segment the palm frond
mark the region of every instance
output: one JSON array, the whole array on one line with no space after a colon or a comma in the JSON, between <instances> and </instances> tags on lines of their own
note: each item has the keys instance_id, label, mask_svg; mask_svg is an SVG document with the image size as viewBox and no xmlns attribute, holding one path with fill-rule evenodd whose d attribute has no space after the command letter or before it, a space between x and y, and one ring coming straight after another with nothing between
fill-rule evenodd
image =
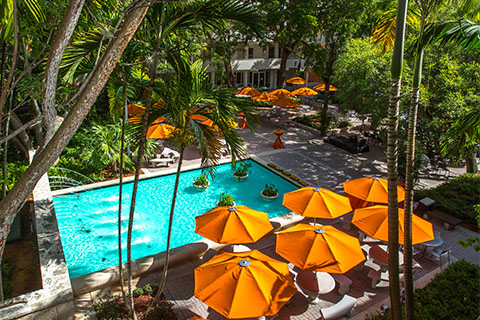
<instances>
[{"instance_id":1,"label":"palm frond","mask_svg":"<svg viewBox=\"0 0 480 320\"><path fill-rule=\"evenodd\" d=\"M466 49L469 51L474 51L476 52L480 50L480 24L474 23L466 19L460 19L458 20L454 20L431 24L427 27L423 39L423 43L420 45L424 46L434 42L438 42L443 46L447 46L451 45Z\"/></svg>"},{"instance_id":2,"label":"palm frond","mask_svg":"<svg viewBox=\"0 0 480 320\"><path fill-rule=\"evenodd\" d=\"M382 48L383 53L389 50L393 47L395 39L396 23L397 9L393 9L388 11L387 11L380 17L372 31L372 42ZM407 16L406 23L409 26L418 26L418 17L419 15L417 10L410 10L410 8L407 12Z\"/></svg>"}]
</instances>

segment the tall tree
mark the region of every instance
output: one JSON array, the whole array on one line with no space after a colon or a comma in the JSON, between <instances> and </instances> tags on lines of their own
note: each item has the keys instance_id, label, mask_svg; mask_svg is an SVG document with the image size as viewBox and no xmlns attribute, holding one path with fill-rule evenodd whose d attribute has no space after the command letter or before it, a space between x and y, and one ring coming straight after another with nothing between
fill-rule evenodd
<instances>
[{"instance_id":1,"label":"tall tree","mask_svg":"<svg viewBox=\"0 0 480 320\"><path fill-rule=\"evenodd\" d=\"M316 0L282 0L284 1L258 0L258 10L264 14L268 33L264 41L267 43L278 43L281 60L277 80L277 87L280 88L284 86L287 61L290 55L296 51L299 47L307 38L315 36L318 31L316 10Z\"/></svg>"},{"instance_id":2,"label":"tall tree","mask_svg":"<svg viewBox=\"0 0 480 320\"><path fill-rule=\"evenodd\" d=\"M327 115L331 81L334 72L333 68L340 52L344 49L347 42L355 33L360 24L365 12L365 10L370 2L369 0L361 0L349 1L345 0L337 1L323 1L321 0L316 2L316 14L318 26L318 32L321 37L319 40L318 35L308 40L310 41L303 46L303 52L307 61L307 65L313 67L314 71L321 76L325 84L325 90L323 98L323 104L321 120L322 126L321 132L325 136L328 126L328 117Z\"/></svg>"},{"instance_id":3,"label":"tall tree","mask_svg":"<svg viewBox=\"0 0 480 320\"><path fill-rule=\"evenodd\" d=\"M393 320L400 320L402 317L400 299L398 240L399 242L398 223L398 206L397 183L397 166L398 124L399 104L401 89L401 83L403 67L403 57L405 37L405 28L408 4L408 0L399 0L397 10L396 29L391 71L392 81L388 114L387 160L388 174L388 247L389 251L388 256L388 261L391 309Z\"/></svg>"},{"instance_id":4,"label":"tall tree","mask_svg":"<svg viewBox=\"0 0 480 320\"><path fill-rule=\"evenodd\" d=\"M66 146L80 125L92 106L121 55L125 46L127 45L141 22L149 7L148 1L137 0L131 2L125 13L125 17L108 46L99 60L91 76L78 96L76 102L58 130L41 151L36 154L32 162L24 174L20 177L7 195L7 197L0 202L0 256L2 256L8 234L12 223L18 211L25 202L37 183L55 161Z\"/></svg>"}]
</instances>

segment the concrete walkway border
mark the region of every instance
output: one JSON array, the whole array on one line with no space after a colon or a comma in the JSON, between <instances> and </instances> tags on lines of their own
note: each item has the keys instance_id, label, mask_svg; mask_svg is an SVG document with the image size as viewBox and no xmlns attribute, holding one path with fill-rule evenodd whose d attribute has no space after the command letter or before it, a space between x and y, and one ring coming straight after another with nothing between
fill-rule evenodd
<instances>
[{"instance_id":1,"label":"concrete walkway border","mask_svg":"<svg viewBox=\"0 0 480 320\"><path fill-rule=\"evenodd\" d=\"M36 230L42 285L41 289L9 299L2 301L1 305L11 305L8 307L0 309L0 319L70 319L74 319L74 314L73 293L66 264L56 218L47 174L45 174L37 184L33 192L34 206L34 225Z\"/></svg>"}]
</instances>

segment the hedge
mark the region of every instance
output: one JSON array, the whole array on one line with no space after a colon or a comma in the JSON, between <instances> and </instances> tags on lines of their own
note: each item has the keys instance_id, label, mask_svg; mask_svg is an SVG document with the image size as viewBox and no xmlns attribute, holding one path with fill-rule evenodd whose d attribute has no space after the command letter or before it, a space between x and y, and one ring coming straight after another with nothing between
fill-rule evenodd
<instances>
[{"instance_id":1,"label":"hedge","mask_svg":"<svg viewBox=\"0 0 480 320\"><path fill-rule=\"evenodd\" d=\"M441 273L437 274L433 280L423 288L415 290L414 297L414 304L415 314L414 319L419 320L445 320L476 319L480 314L480 267L463 260L452 264Z\"/></svg>"},{"instance_id":2,"label":"hedge","mask_svg":"<svg viewBox=\"0 0 480 320\"><path fill-rule=\"evenodd\" d=\"M480 174L465 174L452 179L434 188L417 192L415 198L417 201L425 197L429 197L435 201L435 207L441 211L457 217L469 223L476 224L475 218L477 214L474 209L474 205L480 203Z\"/></svg>"}]
</instances>

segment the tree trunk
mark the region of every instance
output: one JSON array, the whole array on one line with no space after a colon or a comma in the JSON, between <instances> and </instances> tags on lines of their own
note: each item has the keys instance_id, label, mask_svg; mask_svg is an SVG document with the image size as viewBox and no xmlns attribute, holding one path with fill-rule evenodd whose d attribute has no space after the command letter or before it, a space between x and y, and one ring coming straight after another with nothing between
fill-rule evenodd
<instances>
[{"instance_id":1,"label":"tree trunk","mask_svg":"<svg viewBox=\"0 0 480 320\"><path fill-rule=\"evenodd\" d=\"M25 149L29 150L33 150L33 146L31 142L30 138L25 131L24 129L23 131L18 134L17 137L21 142L25 148ZM16 114L15 112L11 112L10 115L10 121L11 125L14 130L21 128L23 124L21 120ZM27 150L27 154L24 154L25 157L28 157L28 152Z\"/></svg>"},{"instance_id":2,"label":"tree trunk","mask_svg":"<svg viewBox=\"0 0 480 320\"><path fill-rule=\"evenodd\" d=\"M37 125L33 127L35 138L35 144L38 148L44 144L44 136L42 131L42 127L41 125ZM36 118L40 118L41 116L41 112L37 102L36 99L32 99L32 113L35 119Z\"/></svg>"},{"instance_id":3,"label":"tree trunk","mask_svg":"<svg viewBox=\"0 0 480 320\"><path fill-rule=\"evenodd\" d=\"M149 3L145 0L138 0L131 3L126 12L128 12L122 25L112 39L105 51L101 59L93 71L88 83L79 95L77 101L51 140L42 151L36 154L31 164L21 177L17 181L4 200L0 201L0 257L3 256L6 240L12 223L18 211L25 202L39 180L56 160L64 149L80 125L98 96L115 66L125 47L131 39L144 17L149 7Z\"/></svg>"},{"instance_id":4,"label":"tree trunk","mask_svg":"<svg viewBox=\"0 0 480 320\"><path fill-rule=\"evenodd\" d=\"M321 125L322 123L321 132L321 136L325 136L328 130L328 105L330 90L330 78L324 78L325 86L325 90L323 98L323 105L321 117Z\"/></svg>"},{"instance_id":5,"label":"tree trunk","mask_svg":"<svg viewBox=\"0 0 480 320\"><path fill-rule=\"evenodd\" d=\"M401 319L400 291L399 278L399 248L398 241L399 237L398 226L399 222L398 217L397 172L398 157L397 156L398 124L399 104L399 100L401 83L401 79L393 79L389 106L387 156L388 178L388 263L390 295L392 315L392 319L397 320Z\"/></svg>"},{"instance_id":6,"label":"tree trunk","mask_svg":"<svg viewBox=\"0 0 480 320\"><path fill-rule=\"evenodd\" d=\"M277 88L284 88L285 80L286 65L287 63L288 58L291 53L291 50L287 49L287 47L283 46L281 48L281 59L280 66L278 74L277 83Z\"/></svg>"},{"instance_id":7,"label":"tree trunk","mask_svg":"<svg viewBox=\"0 0 480 320\"><path fill-rule=\"evenodd\" d=\"M227 86L230 88L234 88L234 76L233 74L232 67L230 59L225 59L223 60L224 66Z\"/></svg>"},{"instance_id":8,"label":"tree trunk","mask_svg":"<svg viewBox=\"0 0 480 320\"><path fill-rule=\"evenodd\" d=\"M43 90L43 102L42 107L44 115L45 133L44 143L48 143L55 131L55 125L57 112L56 111L55 99L57 87L57 80L59 68L63 55L79 19L85 0L71 0L63 17L62 23L55 37L50 50L46 66Z\"/></svg>"},{"instance_id":9,"label":"tree trunk","mask_svg":"<svg viewBox=\"0 0 480 320\"><path fill-rule=\"evenodd\" d=\"M184 149L183 143L180 147L180 155L178 164L174 189L169 219L169 223L167 241L167 247L165 253L165 257L161 280L160 284L159 289L155 298L150 305L153 305L159 301L161 297L166 281L168 270L169 259L170 251L171 237L175 206L176 202L178 188L181 170L184 154Z\"/></svg>"},{"instance_id":10,"label":"tree trunk","mask_svg":"<svg viewBox=\"0 0 480 320\"><path fill-rule=\"evenodd\" d=\"M478 166L475 158L473 157L467 157L465 158L466 166L466 173L478 173Z\"/></svg>"},{"instance_id":11,"label":"tree trunk","mask_svg":"<svg viewBox=\"0 0 480 320\"><path fill-rule=\"evenodd\" d=\"M404 232L404 271L405 305L405 316L406 320L412 320L414 316L414 308L413 293L414 289L413 284L412 255L412 222L414 189L414 180L415 147L416 143L415 138L416 133L417 115L419 100L419 89L421 82L421 76L423 65L423 50L420 50L416 59L414 73L410 107L409 112L409 116L408 137L406 155L405 189Z\"/></svg>"},{"instance_id":12,"label":"tree trunk","mask_svg":"<svg viewBox=\"0 0 480 320\"><path fill-rule=\"evenodd\" d=\"M127 259L128 281L128 287L130 311L130 315L134 320L137 319L134 306L133 293L131 259L131 248L134 213L139 177L146 139L148 124L148 118L153 99L153 92L155 84L158 64L158 52L154 51L153 54L153 61L150 67L150 87L148 88L146 93L147 99L145 111L142 121L142 125L140 138L138 146L138 152L135 163L135 174L130 208L128 229L127 242Z\"/></svg>"},{"instance_id":13,"label":"tree trunk","mask_svg":"<svg viewBox=\"0 0 480 320\"><path fill-rule=\"evenodd\" d=\"M125 70L123 70L123 98L124 114L122 118L121 140L120 157L119 180L119 196L118 219L118 243L119 265L119 274L121 290L123 301L128 310L130 306L127 299L124 286L123 268L122 249L122 236L121 238L122 230L122 205L123 183L123 174L124 152L125 132L125 128L127 112L127 108Z\"/></svg>"}]
</instances>

